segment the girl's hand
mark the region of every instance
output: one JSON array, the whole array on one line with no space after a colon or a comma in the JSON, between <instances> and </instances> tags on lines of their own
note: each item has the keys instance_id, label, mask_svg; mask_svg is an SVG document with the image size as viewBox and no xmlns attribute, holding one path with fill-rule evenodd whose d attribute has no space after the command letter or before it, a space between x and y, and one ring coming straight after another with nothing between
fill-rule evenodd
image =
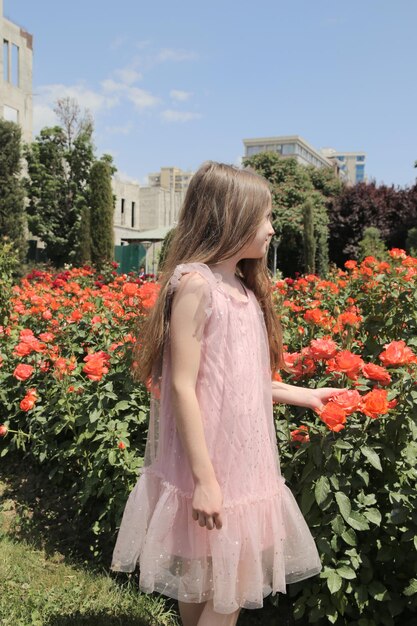
<instances>
[{"instance_id":1,"label":"girl's hand","mask_svg":"<svg viewBox=\"0 0 417 626\"><path fill-rule=\"evenodd\" d=\"M309 390L311 393L309 401L308 408L315 410L323 410L324 404L322 403L328 402L331 398L347 391L347 388L333 388L323 387Z\"/></svg>"},{"instance_id":2,"label":"girl's hand","mask_svg":"<svg viewBox=\"0 0 417 626\"><path fill-rule=\"evenodd\" d=\"M215 526L219 530L222 526L221 510L222 508L222 494L218 482L215 480L205 483L197 483L195 487L192 502L192 506L193 510L192 515L193 519L198 522L201 527L205 526L208 530L212 530Z\"/></svg>"}]
</instances>

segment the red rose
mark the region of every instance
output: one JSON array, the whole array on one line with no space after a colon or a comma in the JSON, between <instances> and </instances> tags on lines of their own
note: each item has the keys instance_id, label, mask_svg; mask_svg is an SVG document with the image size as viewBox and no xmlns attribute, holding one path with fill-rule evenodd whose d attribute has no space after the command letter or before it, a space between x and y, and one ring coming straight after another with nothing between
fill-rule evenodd
<instances>
[{"instance_id":1,"label":"red rose","mask_svg":"<svg viewBox=\"0 0 417 626\"><path fill-rule=\"evenodd\" d=\"M346 419L346 411L333 401L331 401L326 404L322 410L316 410L322 420L331 431L338 432L345 427Z\"/></svg>"},{"instance_id":2,"label":"red rose","mask_svg":"<svg viewBox=\"0 0 417 626\"><path fill-rule=\"evenodd\" d=\"M13 373L13 376L17 379L21 381L24 381L31 377L33 373L34 369L31 365L25 364L19 364L15 369Z\"/></svg>"},{"instance_id":3,"label":"red rose","mask_svg":"<svg viewBox=\"0 0 417 626\"><path fill-rule=\"evenodd\" d=\"M388 390L375 389L363 396L361 406L361 411L366 415L374 419L377 418L381 415L387 413L390 407L387 398Z\"/></svg>"},{"instance_id":4,"label":"red rose","mask_svg":"<svg viewBox=\"0 0 417 626\"><path fill-rule=\"evenodd\" d=\"M36 402L37 398L36 390L34 389L29 389L26 395L21 401L20 403L20 407L23 411L27 411L31 410L34 406Z\"/></svg>"},{"instance_id":5,"label":"red rose","mask_svg":"<svg viewBox=\"0 0 417 626\"><path fill-rule=\"evenodd\" d=\"M305 425L301 425L299 429L294 429L296 430L291 431L291 440L294 442L306 443L310 441L310 438L308 432L308 427Z\"/></svg>"},{"instance_id":6,"label":"red rose","mask_svg":"<svg viewBox=\"0 0 417 626\"><path fill-rule=\"evenodd\" d=\"M376 381L383 385L387 385L391 382L391 378L389 372L384 368L378 365L371 363L367 363L362 368L362 372L366 378Z\"/></svg>"},{"instance_id":7,"label":"red rose","mask_svg":"<svg viewBox=\"0 0 417 626\"><path fill-rule=\"evenodd\" d=\"M7 433L8 431L8 427L6 425L2 424L0 426L0 437L4 437Z\"/></svg>"},{"instance_id":8,"label":"red rose","mask_svg":"<svg viewBox=\"0 0 417 626\"><path fill-rule=\"evenodd\" d=\"M126 446L125 445L121 440L118 444L118 448L122 450L124 450Z\"/></svg>"}]
</instances>

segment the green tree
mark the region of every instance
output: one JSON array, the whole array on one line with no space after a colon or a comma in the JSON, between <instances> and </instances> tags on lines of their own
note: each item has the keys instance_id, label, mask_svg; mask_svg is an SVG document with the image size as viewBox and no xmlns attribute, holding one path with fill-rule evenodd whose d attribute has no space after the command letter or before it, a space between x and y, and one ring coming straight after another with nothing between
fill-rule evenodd
<instances>
[{"instance_id":1,"label":"green tree","mask_svg":"<svg viewBox=\"0 0 417 626\"><path fill-rule=\"evenodd\" d=\"M359 251L359 260L361 261L368 256L372 256L379 260L383 260L386 255L386 248L385 244L381 238L381 234L378 228L373 227L364 228L362 240L358 243Z\"/></svg>"},{"instance_id":2,"label":"green tree","mask_svg":"<svg viewBox=\"0 0 417 626\"><path fill-rule=\"evenodd\" d=\"M413 227L408 231L407 235L406 244L406 249L407 251L410 255L415 257L417 254L417 227Z\"/></svg>"},{"instance_id":3,"label":"green tree","mask_svg":"<svg viewBox=\"0 0 417 626\"><path fill-rule=\"evenodd\" d=\"M58 101L55 111L62 126L43 129L35 140L26 150L26 157L28 165L28 176L26 181L27 193L29 199L28 220L31 232L40 237L45 244L48 259L57 266L61 266L66 262L79 262L82 256L80 248L80 237L85 237L81 232L83 226L81 217L87 206L88 179L91 166L94 159L92 137L93 127L89 115L82 115L76 101L68 98Z\"/></svg>"},{"instance_id":4,"label":"green tree","mask_svg":"<svg viewBox=\"0 0 417 626\"><path fill-rule=\"evenodd\" d=\"M280 242L277 252L277 260L279 269L286 275L292 275L296 272L301 272L305 269L303 238L303 207L308 199L312 204L314 219L314 231L316 239L316 270L320 275L324 275L328 268L328 257L327 250L328 230L327 197L324 190L328 193L329 182L325 179L318 176L314 184L312 180L312 169L301 165L293 158L283 158L275 152L263 152L244 160L244 166L250 166L270 182L273 201L273 224L277 237Z\"/></svg>"},{"instance_id":5,"label":"green tree","mask_svg":"<svg viewBox=\"0 0 417 626\"><path fill-rule=\"evenodd\" d=\"M307 273L314 274L315 270L316 243L314 229L314 214L313 203L309 197L305 202L303 208L303 242L304 256L305 270Z\"/></svg>"},{"instance_id":6,"label":"green tree","mask_svg":"<svg viewBox=\"0 0 417 626\"><path fill-rule=\"evenodd\" d=\"M94 162L91 168L89 186L89 195L91 230L91 260L97 267L101 268L104 264L113 260L114 256L114 232L113 228L114 198L112 191L111 180L111 176L112 170L107 158Z\"/></svg>"},{"instance_id":7,"label":"green tree","mask_svg":"<svg viewBox=\"0 0 417 626\"><path fill-rule=\"evenodd\" d=\"M5 121L0 119L0 237L6 237L13 245L17 251L20 262L24 261L27 249L25 233L26 223L24 200L24 188L20 176L21 148L21 132L20 127L12 122Z\"/></svg>"}]
</instances>

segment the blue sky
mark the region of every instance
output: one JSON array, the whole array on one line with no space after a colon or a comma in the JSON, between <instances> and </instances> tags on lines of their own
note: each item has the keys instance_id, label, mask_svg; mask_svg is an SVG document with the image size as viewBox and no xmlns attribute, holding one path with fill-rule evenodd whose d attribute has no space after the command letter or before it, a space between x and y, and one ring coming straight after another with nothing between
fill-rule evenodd
<instances>
[{"instance_id":1,"label":"blue sky","mask_svg":"<svg viewBox=\"0 0 417 626\"><path fill-rule=\"evenodd\" d=\"M346 151L364 150L367 154L366 176L380 182L404 186L414 184L417 174L414 163L417 158L417 2L413 0L351 0L342 3L329 0L233 0L140 2L136 0L102 1L4 0L4 15L34 34L34 81L35 130L54 123L53 106L57 98L67 95L76 97L82 107L88 107L94 116L97 153L111 152L120 175L145 182L147 174L167 165L195 170L207 158L235 164L243 153L242 138L298 134L315 147L331 147Z\"/></svg>"}]
</instances>

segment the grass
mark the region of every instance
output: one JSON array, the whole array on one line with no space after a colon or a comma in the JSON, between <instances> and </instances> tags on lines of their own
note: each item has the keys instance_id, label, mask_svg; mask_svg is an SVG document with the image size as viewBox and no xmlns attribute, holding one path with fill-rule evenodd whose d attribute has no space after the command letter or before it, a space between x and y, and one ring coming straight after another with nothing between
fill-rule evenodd
<instances>
[{"instance_id":1,"label":"grass","mask_svg":"<svg viewBox=\"0 0 417 626\"><path fill-rule=\"evenodd\" d=\"M0 626L173 626L178 624L173 606L160 597L138 593L136 576L110 574L104 567L96 566L81 556L84 549L81 530L71 517L66 496L45 483L45 478L36 469L20 459L6 456L0 460Z\"/></svg>"},{"instance_id":2,"label":"grass","mask_svg":"<svg viewBox=\"0 0 417 626\"><path fill-rule=\"evenodd\" d=\"M89 551L85 530L71 513L71 500L50 481L42 469L17 455L7 455L0 460L0 626L176 626L179 622L175 602L156 595L141 594L138 590L137 575L118 574L110 573L106 564L96 562ZM266 601L264 610L242 611L238 622L239 626L288 626L293 623L287 598L281 595L278 609Z\"/></svg>"}]
</instances>

